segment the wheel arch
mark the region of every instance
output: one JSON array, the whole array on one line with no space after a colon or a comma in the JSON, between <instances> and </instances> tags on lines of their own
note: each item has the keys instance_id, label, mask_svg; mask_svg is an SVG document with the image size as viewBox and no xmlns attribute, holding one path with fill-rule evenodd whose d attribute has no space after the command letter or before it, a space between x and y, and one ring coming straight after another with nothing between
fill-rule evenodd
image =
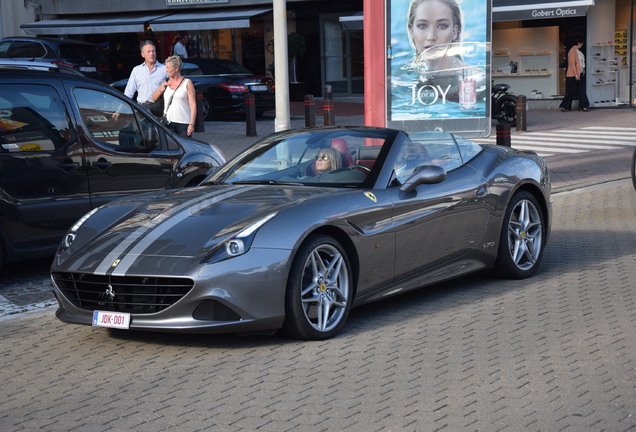
<instances>
[{"instance_id":1,"label":"wheel arch","mask_svg":"<svg viewBox=\"0 0 636 432\"><path fill-rule=\"evenodd\" d=\"M306 236L302 241L299 246L303 244L313 237L322 234L327 235L338 241L345 250L349 263L351 267L353 288L353 294L352 301L354 300L356 295L359 276L359 257L353 242L348 234L339 227L331 225L326 225L317 228Z\"/></svg>"},{"instance_id":2,"label":"wheel arch","mask_svg":"<svg viewBox=\"0 0 636 432\"><path fill-rule=\"evenodd\" d=\"M511 201L513 197L517 193L521 191L525 191L531 194L537 201L539 203L544 220L545 230L544 234L546 242L546 244L548 239L550 230L549 227L551 226L550 203L546 201L546 197L542 192L540 187L533 183L526 183L519 186L510 197Z\"/></svg>"}]
</instances>

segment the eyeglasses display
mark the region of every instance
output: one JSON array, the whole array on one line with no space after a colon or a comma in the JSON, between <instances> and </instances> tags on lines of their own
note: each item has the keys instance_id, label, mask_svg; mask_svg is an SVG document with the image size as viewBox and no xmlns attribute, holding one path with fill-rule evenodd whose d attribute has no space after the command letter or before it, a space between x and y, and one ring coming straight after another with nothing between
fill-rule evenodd
<instances>
[{"instance_id":1,"label":"eyeglasses display","mask_svg":"<svg viewBox=\"0 0 636 432\"><path fill-rule=\"evenodd\" d=\"M318 160L327 161L329 160L329 155L325 154L318 154L315 156L315 160L320 161Z\"/></svg>"}]
</instances>

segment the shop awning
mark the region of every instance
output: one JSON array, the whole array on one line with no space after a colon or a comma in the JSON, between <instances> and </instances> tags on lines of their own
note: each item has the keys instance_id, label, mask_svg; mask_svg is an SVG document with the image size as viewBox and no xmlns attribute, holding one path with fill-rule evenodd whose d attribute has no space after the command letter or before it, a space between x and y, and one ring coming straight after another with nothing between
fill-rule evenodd
<instances>
[{"instance_id":1,"label":"shop awning","mask_svg":"<svg viewBox=\"0 0 636 432\"><path fill-rule=\"evenodd\" d=\"M595 4L595 0L562 0L551 2L536 0L493 0L492 7L493 21L501 21L524 20L555 18L563 18L581 16L585 16L589 7Z\"/></svg>"},{"instance_id":2,"label":"shop awning","mask_svg":"<svg viewBox=\"0 0 636 432\"><path fill-rule=\"evenodd\" d=\"M208 30L234 28L246 28L250 27L250 19L258 15L269 12L273 9L252 9L250 10L227 10L214 12L210 11L204 11L175 13L158 18L150 22L151 29L154 31L175 31Z\"/></svg>"},{"instance_id":3,"label":"shop awning","mask_svg":"<svg viewBox=\"0 0 636 432\"><path fill-rule=\"evenodd\" d=\"M361 12L348 16L340 16L339 21L341 25L344 30L363 30L363 12Z\"/></svg>"},{"instance_id":4,"label":"shop awning","mask_svg":"<svg viewBox=\"0 0 636 432\"><path fill-rule=\"evenodd\" d=\"M68 18L52 19L23 24L20 27L27 35L65 35L88 34L123 33L142 33L145 29L145 24L155 19L165 16L167 14L142 15L128 15L115 17L93 16L84 16L80 18Z\"/></svg>"}]
</instances>

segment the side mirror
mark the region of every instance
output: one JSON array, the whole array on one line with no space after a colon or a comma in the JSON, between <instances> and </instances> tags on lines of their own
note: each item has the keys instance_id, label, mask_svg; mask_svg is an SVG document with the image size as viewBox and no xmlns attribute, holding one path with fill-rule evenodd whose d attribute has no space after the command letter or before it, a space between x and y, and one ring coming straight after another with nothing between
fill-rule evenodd
<instances>
[{"instance_id":1,"label":"side mirror","mask_svg":"<svg viewBox=\"0 0 636 432\"><path fill-rule=\"evenodd\" d=\"M413 173L400 188L401 191L406 192L411 192L418 186L422 184L438 184L445 180L447 176L447 172L441 167L434 165L423 165L416 168Z\"/></svg>"}]
</instances>

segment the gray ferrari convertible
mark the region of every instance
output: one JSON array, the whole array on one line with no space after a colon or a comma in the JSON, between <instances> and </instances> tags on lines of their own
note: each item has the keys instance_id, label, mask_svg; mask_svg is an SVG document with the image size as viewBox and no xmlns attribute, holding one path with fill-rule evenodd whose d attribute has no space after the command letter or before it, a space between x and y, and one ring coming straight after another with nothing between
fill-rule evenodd
<instances>
[{"instance_id":1,"label":"gray ferrari convertible","mask_svg":"<svg viewBox=\"0 0 636 432\"><path fill-rule=\"evenodd\" d=\"M280 132L262 139L217 170L198 187L147 193L111 202L86 214L67 233L52 264L52 278L59 307L55 315L65 322L124 329L190 332L246 332L283 330L293 337L316 340L330 337L342 328L352 307L488 268L499 277L523 278L533 275L540 263L551 225L550 183L546 163L537 155L504 147L479 145L453 134L432 132L408 135L399 130L365 127L329 127Z\"/></svg>"}]
</instances>

